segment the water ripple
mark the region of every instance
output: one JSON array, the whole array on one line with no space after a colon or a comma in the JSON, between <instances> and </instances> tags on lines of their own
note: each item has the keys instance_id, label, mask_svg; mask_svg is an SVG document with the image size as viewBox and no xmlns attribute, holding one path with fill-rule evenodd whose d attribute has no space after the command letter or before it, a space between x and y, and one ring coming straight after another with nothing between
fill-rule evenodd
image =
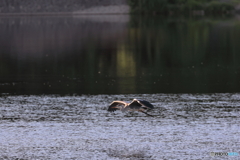
<instances>
[{"instance_id":1,"label":"water ripple","mask_svg":"<svg viewBox=\"0 0 240 160\"><path fill-rule=\"evenodd\" d=\"M0 125L1 129L0 138L0 159L210 159L210 152L222 152L239 151L240 117L240 94L142 94L130 95L93 95L71 96L44 95L40 96L0 96ZM123 113L119 111L112 113L107 112L107 106L114 100L119 100L130 101L134 98L149 100L156 108L149 112L157 116L153 117L149 117L141 113Z\"/></svg>"}]
</instances>

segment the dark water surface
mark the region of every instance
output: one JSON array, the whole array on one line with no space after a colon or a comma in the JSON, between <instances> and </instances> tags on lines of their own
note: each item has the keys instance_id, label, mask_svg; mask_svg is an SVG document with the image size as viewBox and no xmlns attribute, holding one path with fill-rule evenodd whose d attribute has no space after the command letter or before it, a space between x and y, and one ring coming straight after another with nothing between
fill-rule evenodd
<instances>
[{"instance_id":1,"label":"dark water surface","mask_svg":"<svg viewBox=\"0 0 240 160\"><path fill-rule=\"evenodd\" d=\"M49 159L53 160L58 159L75 159L79 160L96 159L100 159L104 160L109 159L118 160L123 159L138 160L183 159L226 159L237 160L240 156L226 156L214 157L210 156L210 152L240 152L240 94L126 94L124 95L93 95L71 96L6 96L0 98L0 159L8 159L12 160L21 159ZM142 113L123 113L119 111L112 113L107 112L107 107L110 102L117 99L126 101L130 101L134 98L150 100L155 107L150 113L157 116L151 118Z\"/></svg>"},{"instance_id":2,"label":"dark water surface","mask_svg":"<svg viewBox=\"0 0 240 160\"><path fill-rule=\"evenodd\" d=\"M201 18L166 18L158 16L142 17L123 15L105 16L54 17L0 17L0 92L14 94L98 94L173 93L205 93L228 92L240 92L240 24L237 18L221 19Z\"/></svg>"}]
</instances>

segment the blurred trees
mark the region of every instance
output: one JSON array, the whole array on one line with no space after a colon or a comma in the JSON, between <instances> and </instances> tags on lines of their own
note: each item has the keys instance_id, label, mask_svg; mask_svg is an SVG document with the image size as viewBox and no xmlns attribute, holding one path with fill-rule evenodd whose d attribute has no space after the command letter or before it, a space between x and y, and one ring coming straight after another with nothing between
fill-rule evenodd
<instances>
[{"instance_id":1,"label":"blurred trees","mask_svg":"<svg viewBox=\"0 0 240 160\"><path fill-rule=\"evenodd\" d=\"M146 0L129 0L129 3L131 7L132 11L132 13L166 13L164 14L173 13L190 13L194 11L198 11L201 10L207 13L213 14L214 13L228 13L234 10L234 5L238 4L240 2L234 1L230 1L224 2L217 0L166 0L150 0L152 1Z\"/></svg>"}]
</instances>

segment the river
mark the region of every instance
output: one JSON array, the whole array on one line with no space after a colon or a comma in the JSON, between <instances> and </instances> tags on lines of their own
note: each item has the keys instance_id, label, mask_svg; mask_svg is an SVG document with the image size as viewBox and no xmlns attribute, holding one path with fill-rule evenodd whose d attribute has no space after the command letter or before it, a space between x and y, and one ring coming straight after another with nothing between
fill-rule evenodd
<instances>
[{"instance_id":1,"label":"river","mask_svg":"<svg viewBox=\"0 0 240 160\"><path fill-rule=\"evenodd\" d=\"M200 17L167 17L157 16L97 15L65 16L22 16L0 17L0 129L0 159L21 160L40 159L129 159L133 160L138 159L237 159L240 155L230 156L221 155L213 157L213 153L234 153L239 154L240 116L240 81L239 77L240 51L239 43L240 25L237 17L222 17L218 18ZM134 98L146 100L152 103L156 107L148 113L155 116L152 117L139 112L131 112L123 113L119 111L112 113L107 112L108 105L115 100L121 100L129 102Z\"/></svg>"}]
</instances>

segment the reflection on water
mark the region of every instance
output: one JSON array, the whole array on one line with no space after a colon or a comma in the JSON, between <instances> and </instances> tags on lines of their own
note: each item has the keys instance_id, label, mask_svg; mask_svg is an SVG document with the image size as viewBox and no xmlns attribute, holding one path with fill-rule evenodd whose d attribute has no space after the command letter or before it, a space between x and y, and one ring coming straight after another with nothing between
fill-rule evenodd
<instances>
[{"instance_id":1,"label":"reflection on water","mask_svg":"<svg viewBox=\"0 0 240 160\"><path fill-rule=\"evenodd\" d=\"M57 96L4 96L0 97L0 159L49 159L53 160L58 159L111 159L115 160L124 159L144 160L175 159L212 159L210 152L239 152L240 148L239 134L240 114L240 94L129 94L127 95L105 95ZM134 98L145 99L151 102L156 108L150 113L159 116L151 117L139 112L133 113L123 113L119 110L114 113L107 112L107 107L111 101L118 99L130 102ZM237 159L240 157L227 157L214 157L214 159Z\"/></svg>"},{"instance_id":2,"label":"reflection on water","mask_svg":"<svg viewBox=\"0 0 240 160\"><path fill-rule=\"evenodd\" d=\"M128 15L116 15L114 16L90 16L68 17L16 17L0 18L0 87L1 93L20 94L100 94L136 93L203 92L240 92L240 44L240 23L234 19L221 20L205 19L165 18L157 16L147 17L140 17L134 16L130 18Z\"/></svg>"}]
</instances>

